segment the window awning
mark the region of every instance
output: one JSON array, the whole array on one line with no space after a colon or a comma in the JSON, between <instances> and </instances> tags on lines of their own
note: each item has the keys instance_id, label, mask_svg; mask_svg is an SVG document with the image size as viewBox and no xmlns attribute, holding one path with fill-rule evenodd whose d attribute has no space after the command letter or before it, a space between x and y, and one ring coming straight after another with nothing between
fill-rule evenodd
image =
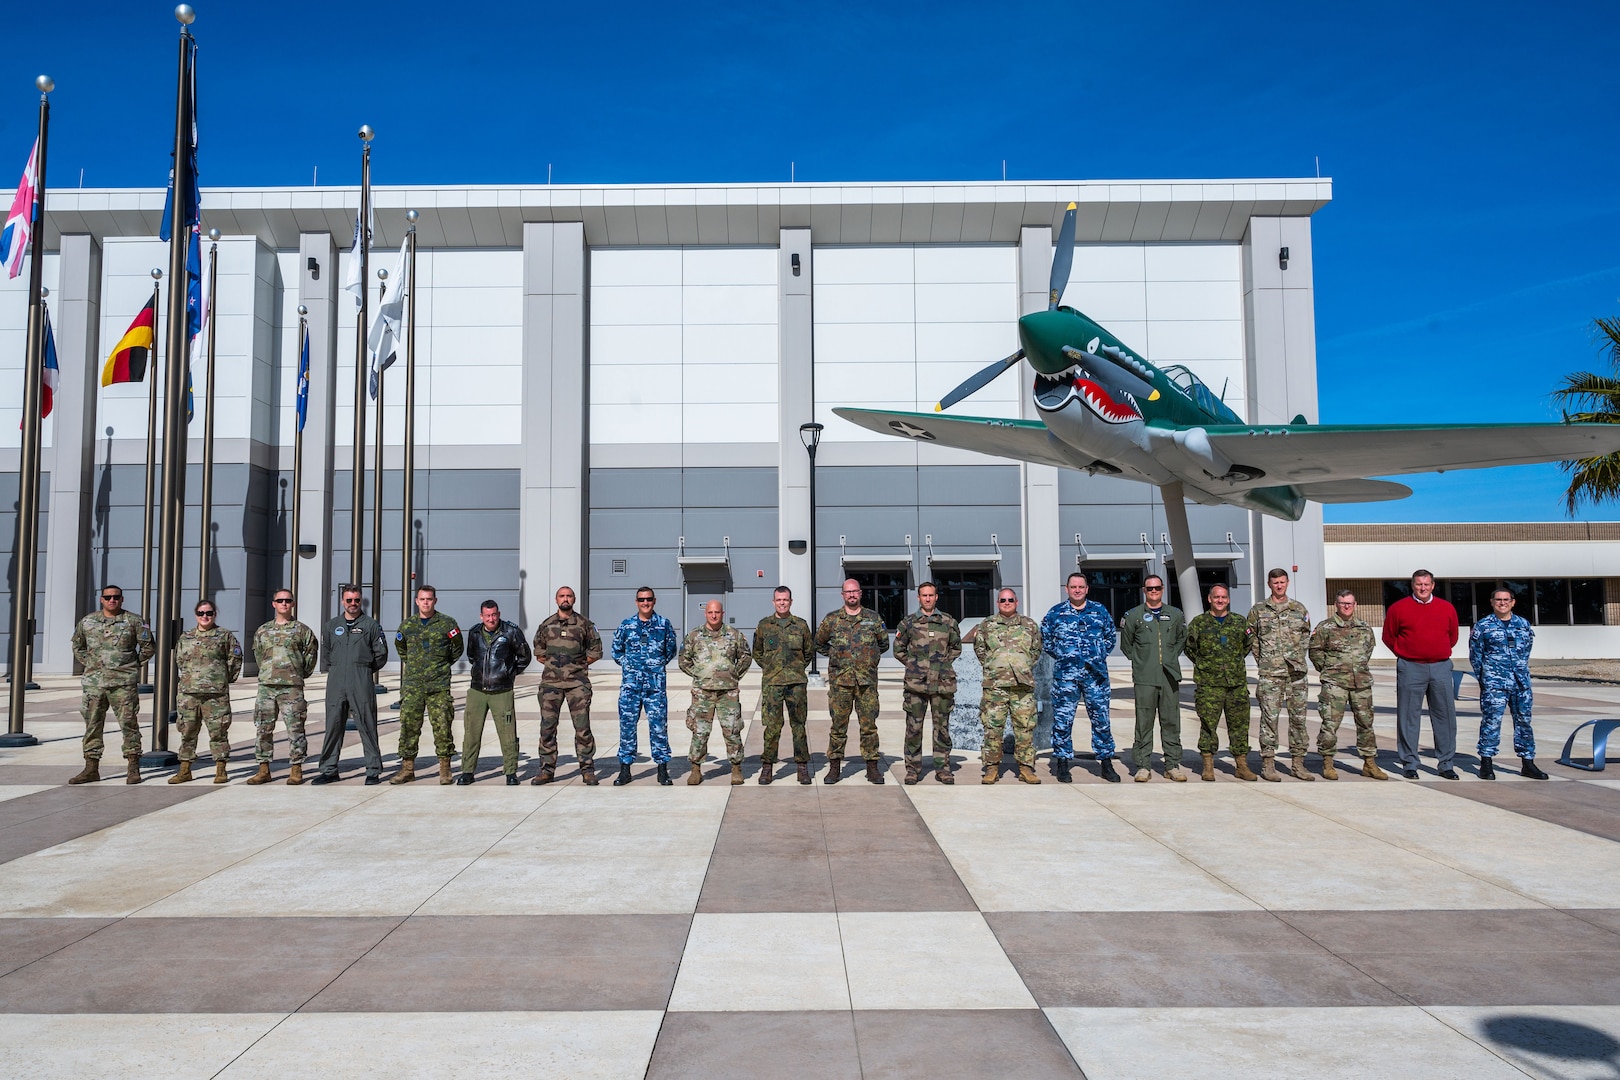
<instances>
[{"instance_id":1,"label":"window awning","mask_svg":"<svg viewBox=\"0 0 1620 1080\"><path fill-rule=\"evenodd\" d=\"M680 556L677 561L679 566L684 569L691 568L729 568L729 556L723 555L716 556Z\"/></svg>"},{"instance_id":2,"label":"window awning","mask_svg":"<svg viewBox=\"0 0 1620 1080\"><path fill-rule=\"evenodd\" d=\"M902 567L909 568L912 564L910 553L880 554L851 554L846 552L841 554L841 562L846 567L869 568L895 568Z\"/></svg>"},{"instance_id":3,"label":"window awning","mask_svg":"<svg viewBox=\"0 0 1620 1080\"><path fill-rule=\"evenodd\" d=\"M1156 553L1149 551L1126 551L1122 552L1089 552L1083 555L1076 553L1076 565L1143 564L1151 562L1156 558Z\"/></svg>"},{"instance_id":4,"label":"window awning","mask_svg":"<svg viewBox=\"0 0 1620 1080\"><path fill-rule=\"evenodd\" d=\"M997 551L981 553L930 553L927 560L930 565L941 566L973 567L998 565L1001 560L1001 553Z\"/></svg>"}]
</instances>

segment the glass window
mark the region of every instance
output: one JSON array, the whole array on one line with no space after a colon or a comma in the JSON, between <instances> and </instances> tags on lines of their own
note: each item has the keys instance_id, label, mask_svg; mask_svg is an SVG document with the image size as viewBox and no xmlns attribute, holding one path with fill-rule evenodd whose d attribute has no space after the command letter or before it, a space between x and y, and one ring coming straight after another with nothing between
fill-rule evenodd
<instances>
[{"instance_id":1,"label":"glass window","mask_svg":"<svg viewBox=\"0 0 1620 1080\"><path fill-rule=\"evenodd\" d=\"M1572 607L1573 624L1578 625L1603 625L1605 621L1605 579L1575 579L1571 581Z\"/></svg>"},{"instance_id":2,"label":"glass window","mask_svg":"<svg viewBox=\"0 0 1620 1080\"><path fill-rule=\"evenodd\" d=\"M959 621L965 618L984 618L992 614L992 595L995 590L995 571L990 569L941 569L935 571L933 579L939 591L938 608Z\"/></svg>"},{"instance_id":3,"label":"glass window","mask_svg":"<svg viewBox=\"0 0 1620 1080\"><path fill-rule=\"evenodd\" d=\"M848 574L850 578L860 583L862 587L862 604L878 613L886 628L893 632L907 612L909 585L909 572L902 568L857 571Z\"/></svg>"},{"instance_id":4,"label":"glass window","mask_svg":"<svg viewBox=\"0 0 1620 1080\"><path fill-rule=\"evenodd\" d=\"M1383 581L1383 603L1386 610L1399 600L1411 595L1410 581L1405 579Z\"/></svg>"},{"instance_id":5,"label":"glass window","mask_svg":"<svg viewBox=\"0 0 1620 1080\"><path fill-rule=\"evenodd\" d=\"M1474 603L1474 590L1475 582L1464 580L1448 580L1444 592L1437 589L1438 593L1450 601L1457 611L1460 624L1465 627L1471 625L1476 619Z\"/></svg>"},{"instance_id":6,"label":"glass window","mask_svg":"<svg viewBox=\"0 0 1620 1080\"><path fill-rule=\"evenodd\" d=\"M1087 566L1082 569L1087 577L1089 586L1088 599L1102 604L1109 612L1116 624L1129 609L1141 602L1141 585L1145 574L1141 565L1126 567L1103 567Z\"/></svg>"},{"instance_id":7,"label":"glass window","mask_svg":"<svg viewBox=\"0 0 1620 1080\"><path fill-rule=\"evenodd\" d=\"M1203 598L1207 597L1209 589L1218 584L1231 589L1231 564L1215 566L1200 566L1197 570L1200 594L1198 607L1202 610ZM1168 579L1168 603L1184 611L1189 610L1182 603L1174 563L1167 561L1166 568Z\"/></svg>"},{"instance_id":8,"label":"glass window","mask_svg":"<svg viewBox=\"0 0 1620 1080\"><path fill-rule=\"evenodd\" d=\"M1534 595L1535 621L1536 625L1568 625L1570 621L1569 614L1569 583L1566 578L1534 579Z\"/></svg>"}]
</instances>

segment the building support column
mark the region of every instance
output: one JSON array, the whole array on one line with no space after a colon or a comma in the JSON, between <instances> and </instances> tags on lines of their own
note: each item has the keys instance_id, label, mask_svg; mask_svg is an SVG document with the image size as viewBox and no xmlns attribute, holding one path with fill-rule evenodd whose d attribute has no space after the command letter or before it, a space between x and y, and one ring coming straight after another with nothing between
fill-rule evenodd
<instances>
[{"instance_id":1,"label":"building support column","mask_svg":"<svg viewBox=\"0 0 1620 1080\"><path fill-rule=\"evenodd\" d=\"M306 317L310 343L309 395L304 433L301 477L300 536L288 539L291 551L276 580L284 584L290 580L290 559L302 558L296 602L299 620L316 629L335 614L338 606L331 564L336 383L338 257L331 233L310 233L300 235L298 304L308 308ZM295 395L299 345L288 361L293 365ZM314 546L313 558L299 556L300 545ZM290 442L287 456L278 467L291 474Z\"/></svg>"},{"instance_id":2,"label":"building support column","mask_svg":"<svg viewBox=\"0 0 1620 1080\"><path fill-rule=\"evenodd\" d=\"M572 587L582 608L588 601L588 506L589 384L587 307L588 255L582 222L524 224L522 375L523 396L519 558L519 623L526 626L536 624L551 611L554 592L563 585Z\"/></svg>"},{"instance_id":3,"label":"building support column","mask_svg":"<svg viewBox=\"0 0 1620 1080\"><path fill-rule=\"evenodd\" d=\"M1021 608L1027 612L1040 610L1062 594L1064 571L1059 533L1059 470L1053 466L1026 462L1020 465L1025 597ZM1052 229L1048 226L1027 226L1021 229L1019 255L1019 315L1047 309L1052 257ZM1039 420L1029 388L1031 381L1028 368L1021 362L1013 377L1019 380L1020 417Z\"/></svg>"},{"instance_id":4,"label":"building support column","mask_svg":"<svg viewBox=\"0 0 1620 1080\"><path fill-rule=\"evenodd\" d=\"M53 539L72 537L74 542L54 544L55 556L44 559L43 599L37 616L43 639L36 663L36 673L71 674L74 664L70 641L77 618L93 609L92 595L101 583L90 581L96 408L99 388L97 349L101 280L101 246L93 236L79 234L61 236L57 289L49 299L58 356L60 387L52 413L52 444L41 456L51 477L43 546L49 550Z\"/></svg>"},{"instance_id":5,"label":"building support column","mask_svg":"<svg viewBox=\"0 0 1620 1080\"><path fill-rule=\"evenodd\" d=\"M811 612L811 560L816 556L806 548L795 554L791 547L797 543L808 545L810 530L809 455L801 439L800 426L815 420L813 331L812 236L809 228L781 229L779 253L779 562L781 582L793 591L795 613L809 620ZM827 537L818 535L818 543L824 544Z\"/></svg>"}]
</instances>

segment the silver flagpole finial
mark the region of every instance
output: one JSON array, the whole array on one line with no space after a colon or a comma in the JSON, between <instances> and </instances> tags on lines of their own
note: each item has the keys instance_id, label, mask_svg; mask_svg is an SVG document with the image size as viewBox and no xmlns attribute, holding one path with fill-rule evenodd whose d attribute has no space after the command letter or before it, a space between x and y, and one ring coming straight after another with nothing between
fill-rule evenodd
<instances>
[{"instance_id":1,"label":"silver flagpole finial","mask_svg":"<svg viewBox=\"0 0 1620 1080\"><path fill-rule=\"evenodd\" d=\"M219 241L222 235L221 231L217 228L211 228L208 233L210 240L215 243Z\"/></svg>"},{"instance_id":2,"label":"silver flagpole finial","mask_svg":"<svg viewBox=\"0 0 1620 1080\"><path fill-rule=\"evenodd\" d=\"M358 134L360 139L366 142L371 141L375 135L374 129L368 124L363 124L360 128Z\"/></svg>"},{"instance_id":3,"label":"silver flagpole finial","mask_svg":"<svg viewBox=\"0 0 1620 1080\"><path fill-rule=\"evenodd\" d=\"M42 93L47 94L53 91L55 87L54 81L50 76L41 74L35 79L35 85Z\"/></svg>"},{"instance_id":4,"label":"silver flagpole finial","mask_svg":"<svg viewBox=\"0 0 1620 1080\"><path fill-rule=\"evenodd\" d=\"M177 20L182 24L188 26L193 23L196 17L196 13L191 5L182 3L176 6L174 14Z\"/></svg>"},{"instance_id":5,"label":"silver flagpole finial","mask_svg":"<svg viewBox=\"0 0 1620 1080\"><path fill-rule=\"evenodd\" d=\"M302 317L307 316L308 312L307 306L300 304L297 309L297 314Z\"/></svg>"}]
</instances>

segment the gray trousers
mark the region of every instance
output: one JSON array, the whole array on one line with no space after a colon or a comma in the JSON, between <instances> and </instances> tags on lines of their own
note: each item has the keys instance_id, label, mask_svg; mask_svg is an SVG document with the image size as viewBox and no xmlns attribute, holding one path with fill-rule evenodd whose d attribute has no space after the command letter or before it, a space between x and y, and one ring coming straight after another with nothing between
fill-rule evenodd
<instances>
[{"instance_id":1,"label":"gray trousers","mask_svg":"<svg viewBox=\"0 0 1620 1080\"><path fill-rule=\"evenodd\" d=\"M378 722L373 673L368 668L358 671L334 668L329 675L325 700L325 731L318 769L325 774L337 774L345 736L346 719L353 717L362 745L366 775L378 776L383 768L378 738Z\"/></svg>"},{"instance_id":2,"label":"gray trousers","mask_svg":"<svg viewBox=\"0 0 1620 1080\"><path fill-rule=\"evenodd\" d=\"M1436 753L1436 768L1442 771L1451 768L1456 747L1455 695L1451 660L1425 664L1398 658L1396 668L1398 760L1402 768L1416 768L1418 763L1421 713L1426 697Z\"/></svg>"}]
</instances>

